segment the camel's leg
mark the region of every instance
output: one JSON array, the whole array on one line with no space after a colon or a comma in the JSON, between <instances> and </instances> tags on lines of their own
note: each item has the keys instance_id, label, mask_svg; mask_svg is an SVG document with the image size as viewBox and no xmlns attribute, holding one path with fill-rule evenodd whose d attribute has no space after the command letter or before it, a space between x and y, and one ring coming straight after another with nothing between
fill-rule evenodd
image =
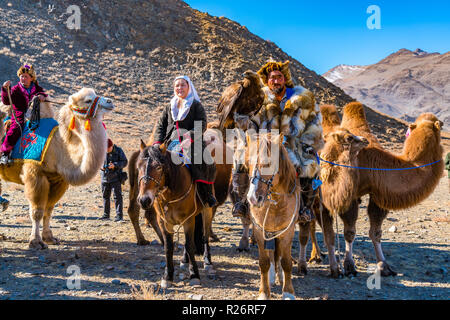
<instances>
[{"instance_id":1,"label":"camel's leg","mask_svg":"<svg viewBox=\"0 0 450 320\"><path fill-rule=\"evenodd\" d=\"M173 255L174 246L173 243L173 234L169 233L164 227L163 233L164 241L164 245L166 261L166 265L162 280L161 281L161 289L165 289L169 287L173 281L174 272Z\"/></svg>"},{"instance_id":2,"label":"camel's leg","mask_svg":"<svg viewBox=\"0 0 450 320\"><path fill-rule=\"evenodd\" d=\"M298 264L298 271L297 271L299 275L307 275L307 271L306 250L309 238L310 230L310 222L306 222L308 223L299 223L299 234L300 250Z\"/></svg>"},{"instance_id":3,"label":"camel's leg","mask_svg":"<svg viewBox=\"0 0 450 320\"><path fill-rule=\"evenodd\" d=\"M237 249L240 252L245 251L249 251L250 247L249 242L249 238L251 222L250 219L246 218L241 218L242 223L243 227L243 232L240 241L239 240L239 245Z\"/></svg>"},{"instance_id":4,"label":"camel's leg","mask_svg":"<svg viewBox=\"0 0 450 320\"><path fill-rule=\"evenodd\" d=\"M183 226L185 237L185 250L187 253L189 260L189 277L191 284L200 284L200 278L197 264L195 260L195 244L194 240L195 222L195 217L191 217L188 221L185 222Z\"/></svg>"},{"instance_id":5,"label":"camel's leg","mask_svg":"<svg viewBox=\"0 0 450 320\"><path fill-rule=\"evenodd\" d=\"M48 246L43 242L39 233L40 222L44 215L44 213L47 203L50 186L46 177L32 169L28 170L24 169L25 173L23 179L25 183L25 195L29 202L30 206L30 217L32 221L32 229L29 242L29 247L32 249L44 249Z\"/></svg>"},{"instance_id":6,"label":"camel's leg","mask_svg":"<svg viewBox=\"0 0 450 320\"><path fill-rule=\"evenodd\" d=\"M55 205L61 198L67 190L69 186L63 179L57 181L50 184L50 188L49 193L47 204L44 214L43 221L43 225L42 238L45 243L50 244L59 244L59 240L53 236L52 232L50 228L50 223L51 215Z\"/></svg>"},{"instance_id":7,"label":"camel's leg","mask_svg":"<svg viewBox=\"0 0 450 320\"><path fill-rule=\"evenodd\" d=\"M383 209L379 207L370 198L368 208L368 212L370 223L369 237L370 237L373 243L377 260L377 268L379 269L382 276L394 276L397 274L387 263L384 256L381 245L382 228L382 223L384 219L387 215L388 211Z\"/></svg>"},{"instance_id":8,"label":"camel's leg","mask_svg":"<svg viewBox=\"0 0 450 320\"><path fill-rule=\"evenodd\" d=\"M357 273L355 263L353 259L353 244L356 234L356 221L357 221L359 205L355 199L352 203L349 209L344 213L340 215L341 219L343 220L344 226L344 236L346 244L345 243L346 248L344 264L344 272L346 276L352 275L356 277Z\"/></svg>"},{"instance_id":9,"label":"camel's leg","mask_svg":"<svg viewBox=\"0 0 450 320\"><path fill-rule=\"evenodd\" d=\"M204 208L202 213L203 231L204 254L203 258L204 260L204 268L206 273L209 277L213 277L215 275L215 271L212 263L209 243L210 233L212 224L213 212L214 208Z\"/></svg>"},{"instance_id":10,"label":"camel's leg","mask_svg":"<svg viewBox=\"0 0 450 320\"><path fill-rule=\"evenodd\" d=\"M323 207L323 209L319 216L316 219L323 231L324 239L326 245L328 250L328 254L331 274L331 277L338 278L342 276L341 272L338 265L335 253L335 235L332 224L333 224L333 218L327 208Z\"/></svg>"},{"instance_id":11,"label":"camel's leg","mask_svg":"<svg viewBox=\"0 0 450 320\"><path fill-rule=\"evenodd\" d=\"M147 221L156 233L162 245L163 245L164 241L164 238L161 230L157 222L157 214L154 208L155 207L148 208L150 209L145 210L145 217Z\"/></svg>"},{"instance_id":12,"label":"camel's leg","mask_svg":"<svg viewBox=\"0 0 450 320\"><path fill-rule=\"evenodd\" d=\"M270 265L270 257L268 251L264 249L264 242L263 237L261 231L255 229L254 231L258 246L259 255L260 279L260 284L259 295L258 300L265 300L270 299L269 273Z\"/></svg>"},{"instance_id":13,"label":"camel's leg","mask_svg":"<svg viewBox=\"0 0 450 320\"><path fill-rule=\"evenodd\" d=\"M283 270L284 277L282 293L282 299L287 300L295 300L295 292L292 283L292 261L291 254L292 240L294 236L295 230L292 226L291 230L287 231L284 235L277 240L277 248L280 252L281 256L281 266Z\"/></svg>"}]
</instances>

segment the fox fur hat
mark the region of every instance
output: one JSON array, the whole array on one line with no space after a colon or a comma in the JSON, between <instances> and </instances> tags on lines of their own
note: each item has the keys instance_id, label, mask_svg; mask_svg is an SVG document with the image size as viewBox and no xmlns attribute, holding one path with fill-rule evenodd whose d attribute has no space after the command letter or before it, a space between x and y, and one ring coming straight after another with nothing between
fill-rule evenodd
<instances>
[{"instance_id":1,"label":"fox fur hat","mask_svg":"<svg viewBox=\"0 0 450 320\"><path fill-rule=\"evenodd\" d=\"M279 71L284 75L285 79L285 83L286 87L293 88L294 84L292 80L291 75L289 68L289 65L290 61L288 60L283 63L284 62L277 62L273 60L271 60L268 62L257 72L265 86L267 86L268 78L270 72L278 70Z\"/></svg>"},{"instance_id":2,"label":"fox fur hat","mask_svg":"<svg viewBox=\"0 0 450 320\"><path fill-rule=\"evenodd\" d=\"M25 63L23 66L21 66L17 72L17 76L19 77L23 74L26 73L30 75L32 81L35 82L36 82L36 74L34 69L32 65L30 64Z\"/></svg>"}]
</instances>

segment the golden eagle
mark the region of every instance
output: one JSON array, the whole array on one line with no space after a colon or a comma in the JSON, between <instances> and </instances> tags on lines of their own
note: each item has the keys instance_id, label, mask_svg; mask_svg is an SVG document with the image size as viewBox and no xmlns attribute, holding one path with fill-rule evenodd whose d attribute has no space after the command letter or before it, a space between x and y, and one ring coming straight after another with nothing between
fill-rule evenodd
<instances>
[{"instance_id":1,"label":"golden eagle","mask_svg":"<svg viewBox=\"0 0 450 320\"><path fill-rule=\"evenodd\" d=\"M217 111L219 115L219 128L220 130L233 128L235 125L234 118L236 114L245 115L251 117L259 111L263 103L265 95L262 89L262 84L258 74L252 71L248 70L243 73L244 79L236 82L227 87L222 94L217 107Z\"/></svg>"}]
</instances>

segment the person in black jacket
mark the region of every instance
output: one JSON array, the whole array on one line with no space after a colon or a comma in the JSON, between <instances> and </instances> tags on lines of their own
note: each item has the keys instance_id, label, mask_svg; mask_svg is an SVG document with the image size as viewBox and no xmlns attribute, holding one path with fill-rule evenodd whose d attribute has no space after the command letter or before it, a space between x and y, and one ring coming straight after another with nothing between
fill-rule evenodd
<instances>
[{"instance_id":1,"label":"person in black jacket","mask_svg":"<svg viewBox=\"0 0 450 320\"><path fill-rule=\"evenodd\" d=\"M101 170L101 181L104 209L104 214L100 219L104 220L110 218L110 201L111 191L114 190L114 197L116 213L115 221L123 221L123 201L121 184L122 182L122 169L127 166L128 161L122 149L114 144L111 139L108 139L108 148L104 164Z\"/></svg>"},{"instance_id":2,"label":"person in black jacket","mask_svg":"<svg viewBox=\"0 0 450 320\"><path fill-rule=\"evenodd\" d=\"M213 190L213 182L215 178L216 168L211 156L207 153L203 153L205 146L202 134L206 130L207 120L205 111L201 103L197 93L189 77L185 76L179 76L174 81L174 96L171 100L171 102L164 110L157 124L154 146L164 143L168 146L168 150L182 154L184 158L184 162L190 166L193 180L197 185L197 188L200 199L205 206L214 207L217 203Z\"/></svg>"}]
</instances>

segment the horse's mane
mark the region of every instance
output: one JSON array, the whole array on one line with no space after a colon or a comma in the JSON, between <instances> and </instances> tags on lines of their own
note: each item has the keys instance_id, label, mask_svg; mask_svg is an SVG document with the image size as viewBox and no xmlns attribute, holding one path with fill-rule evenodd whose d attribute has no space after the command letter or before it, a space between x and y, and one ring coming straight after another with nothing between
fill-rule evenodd
<instances>
[{"instance_id":1,"label":"horse's mane","mask_svg":"<svg viewBox=\"0 0 450 320\"><path fill-rule=\"evenodd\" d=\"M294 166L290 160L286 149L284 145L280 145L279 150L279 159L278 172L280 180L280 186L287 190L290 192L294 187L296 183L296 171ZM260 151L265 152L262 154L268 154L270 159L271 142L272 144L271 135L269 134L260 134Z\"/></svg>"},{"instance_id":2,"label":"horse's mane","mask_svg":"<svg viewBox=\"0 0 450 320\"><path fill-rule=\"evenodd\" d=\"M165 180L167 185L170 190L174 190L180 185L179 180L180 172L179 167L181 166L174 163L171 158L171 152L169 151L162 152L159 146L150 146L143 150L143 157L147 157L152 160L152 164L160 165L163 169L165 175L166 175Z\"/></svg>"}]
</instances>

